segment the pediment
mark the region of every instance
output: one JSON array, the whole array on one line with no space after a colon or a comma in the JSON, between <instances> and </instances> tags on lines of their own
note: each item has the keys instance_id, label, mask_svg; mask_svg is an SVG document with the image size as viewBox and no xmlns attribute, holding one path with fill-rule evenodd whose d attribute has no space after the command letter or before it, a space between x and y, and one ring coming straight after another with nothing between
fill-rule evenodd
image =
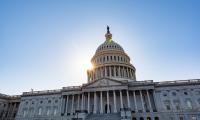
<instances>
[{"instance_id":1,"label":"pediment","mask_svg":"<svg viewBox=\"0 0 200 120\"><path fill-rule=\"evenodd\" d=\"M116 86L121 85L123 84L119 81L111 79L103 78L105 79L101 79L93 82L86 85L86 87L100 87L103 86L101 87L106 86Z\"/></svg>"}]
</instances>

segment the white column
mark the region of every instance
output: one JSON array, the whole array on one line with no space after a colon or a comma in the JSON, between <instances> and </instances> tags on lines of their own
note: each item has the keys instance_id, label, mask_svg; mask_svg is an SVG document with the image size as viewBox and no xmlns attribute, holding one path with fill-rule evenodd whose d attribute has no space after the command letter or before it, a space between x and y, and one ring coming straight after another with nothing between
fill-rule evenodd
<instances>
[{"instance_id":1,"label":"white column","mask_svg":"<svg viewBox=\"0 0 200 120\"><path fill-rule=\"evenodd\" d=\"M117 113L116 102L116 94L114 90L113 91L114 103L114 113Z\"/></svg>"},{"instance_id":2,"label":"white column","mask_svg":"<svg viewBox=\"0 0 200 120\"><path fill-rule=\"evenodd\" d=\"M133 78L132 74L131 69L129 69L130 77Z\"/></svg>"},{"instance_id":3,"label":"white column","mask_svg":"<svg viewBox=\"0 0 200 120\"><path fill-rule=\"evenodd\" d=\"M147 94L148 102L149 102L150 112L154 111L152 109L150 98L148 90L146 90Z\"/></svg>"},{"instance_id":4,"label":"white column","mask_svg":"<svg viewBox=\"0 0 200 120\"><path fill-rule=\"evenodd\" d=\"M114 65L114 77L116 77L116 67Z\"/></svg>"},{"instance_id":5,"label":"white column","mask_svg":"<svg viewBox=\"0 0 200 120\"><path fill-rule=\"evenodd\" d=\"M72 95L72 104L71 111L71 115L74 111L74 95Z\"/></svg>"},{"instance_id":6,"label":"white column","mask_svg":"<svg viewBox=\"0 0 200 120\"><path fill-rule=\"evenodd\" d=\"M144 103L142 93L141 89L140 91L140 95L142 104L143 112L145 112Z\"/></svg>"},{"instance_id":7,"label":"white column","mask_svg":"<svg viewBox=\"0 0 200 120\"><path fill-rule=\"evenodd\" d=\"M68 111L68 107L69 95L67 95L66 105L66 109L65 113L69 112Z\"/></svg>"},{"instance_id":8,"label":"white column","mask_svg":"<svg viewBox=\"0 0 200 120\"><path fill-rule=\"evenodd\" d=\"M119 77L121 77L121 74L120 67L119 65L118 72Z\"/></svg>"},{"instance_id":9,"label":"white column","mask_svg":"<svg viewBox=\"0 0 200 120\"><path fill-rule=\"evenodd\" d=\"M123 108L123 102L122 95L122 91L120 89L120 98L121 108Z\"/></svg>"},{"instance_id":10,"label":"white column","mask_svg":"<svg viewBox=\"0 0 200 120\"><path fill-rule=\"evenodd\" d=\"M103 103L102 94L102 90L100 93L100 112L102 115L103 111Z\"/></svg>"},{"instance_id":11,"label":"white column","mask_svg":"<svg viewBox=\"0 0 200 120\"><path fill-rule=\"evenodd\" d=\"M90 92L88 92L88 115L90 112Z\"/></svg>"},{"instance_id":12,"label":"white column","mask_svg":"<svg viewBox=\"0 0 200 120\"><path fill-rule=\"evenodd\" d=\"M104 73L105 71L105 77L107 77L107 66L104 67L105 69Z\"/></svg>"},{"instance_id":13,"label":"white column","mask_svg":"<svg viewBox=\"0 0 200 120\"><path fill-rule=\"evenodd\" d=\"M82 97L81 110L85 109L84 108L84 93L82 93Z\"/></svg>"},{"instance_id":14,"label":"white column","mask_svg":"<svg viewBox=\"0 0 200 120\"><path fill-rule=\"evenodd\" d=\"M107 113L110 113L109 102L109 91L107 91Z\"/></svg>"},{"instance_id":15,"label":"white column","mask_svg":"<svg viewBox=\"0 0 200 120\"><path fill-rule=\"evenodd\" d=\"M127 89L127 96L128 108L131 108L130 105L129 92Z\"/></svg>"},{"instance_id":16,"label":"white column","mask_svg":"<svg viewBox=\"0 0 200 120\"><path fill-rule=\"evenodd\" d=\"M136 98L135 91L133 91L134 100L135 108L135 112L139 111L137 109L137 103Z\"/></svg>"},{"instance_id":17,"label":"white column","mask_svg":"<svg viewBox=\"0 0 200 120\"><path fill-rule=\"evenodd\" d=\"M127 76L129 79L129 71L128 66L126 70L127 72Z\"/></svg>"},{"instance_id":18,"label":"white column","mask_svg":"<svg viewBox=\"0 0 200 120\"><path fill-rule=\"evenodd\" d=\"M109 66L109 77L111 77L112 76L111 71L111 66Z\"/></svg>"},{"instance_id":19,"label":"white column","mask_svg":"<svg viewBox=\"0 0 200 120\"><path fill-rule=\"evenodd\" d=\"M78 93L78 104L77 102L78 106L77 104L77 110L81 109L80 108L79 104L80 106L80 95Z\"/></svg>"},{"instance_id":20,"label":"white column","mask_svg":"<svg viewBox=\"0 0 200 120\"><path fill-rule=\"evenodd\" d=\"M95 113L96 114L97 102L96 90L94 93L94 109L93 113Z\"/></svg>"},{"instance_id":21,"label":"white column","mask_svg":"<svg viewBox=\"0 0 200 120\"><path fill-rule=\"evenodd\" d=\"M66 99L63 95L62 97L62 101L61 99L62 103L61 109L61 113L62 115L65 111L65 109L66 105L65 107Z\"/></svg>"}]
</instances>

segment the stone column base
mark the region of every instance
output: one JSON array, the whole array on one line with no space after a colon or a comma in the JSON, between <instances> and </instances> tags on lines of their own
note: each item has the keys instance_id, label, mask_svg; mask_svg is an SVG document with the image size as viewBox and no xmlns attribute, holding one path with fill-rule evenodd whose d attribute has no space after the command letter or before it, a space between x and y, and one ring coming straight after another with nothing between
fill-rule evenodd
<instances>
[{"instance_id":1,"label":"stone column base","mask_svg":"<svg viewBox=\"0 0 200 120\"><path fill-rule=\"evenodd\" d=\"M131 109L129 108L120 108L120 110L121 120L131 120L132 116L131 113Z\"/></svg>"}]
</instances>

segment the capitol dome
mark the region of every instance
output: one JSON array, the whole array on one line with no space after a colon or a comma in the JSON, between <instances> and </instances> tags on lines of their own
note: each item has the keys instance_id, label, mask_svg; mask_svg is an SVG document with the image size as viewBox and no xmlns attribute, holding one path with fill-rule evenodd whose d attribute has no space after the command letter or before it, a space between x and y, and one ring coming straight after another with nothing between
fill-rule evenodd
<instances>
[{"instance_id":1,"label":"capitol dome","mask_svg":"<svg viewBox=\"0 0 200 120\"><path fill-rule=\"evenodd\" d=\"M94 55L91 60L92 66L93 64L93 69L87 71L88 77L88 82L91 82L100 79L105 78L109 78L117 80L136 80L135 73L136 70L134 66L130 63L130 59L123 49L119 44L112 40L112 35L109 30L109 27L107 27L107 32L105 35L106 39L97 49Z\"/></svg>"}]
</instances>

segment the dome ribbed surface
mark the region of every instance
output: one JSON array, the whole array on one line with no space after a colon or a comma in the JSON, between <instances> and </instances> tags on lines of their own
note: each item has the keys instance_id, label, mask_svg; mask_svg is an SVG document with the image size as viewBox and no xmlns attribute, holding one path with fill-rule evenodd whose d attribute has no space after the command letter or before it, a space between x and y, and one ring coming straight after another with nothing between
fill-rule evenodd
<instances>
[{"instance_id":1,"label":"dome ribbed surface","mask_svg":"<svg viewBox=\"0 0 200 120\"><path fill-rule=\"evenodd\" d=\"M123 52L124 52L123 48L117 43L112 40L113 41L109 41L107 40L99 46L96 51L96 53L109 50L117 50Z\"/></svg>"}]
</instances>

